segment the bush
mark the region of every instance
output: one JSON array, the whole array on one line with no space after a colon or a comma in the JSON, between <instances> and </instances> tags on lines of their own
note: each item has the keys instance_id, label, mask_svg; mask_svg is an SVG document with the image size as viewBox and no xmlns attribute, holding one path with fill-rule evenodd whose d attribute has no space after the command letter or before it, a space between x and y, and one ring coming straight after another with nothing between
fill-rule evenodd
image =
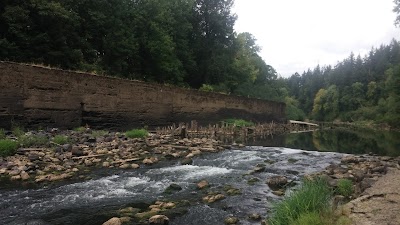
<instances>
[{"instance_id":1,"label":"bush","mask_svg":"<svg viewBox=\"0 0 400 225\"><path fill-rule=\"evenodd\" d=\"M20 137L24 135L25 133L23 129L23 128L17 126L12 128L12 132L16 137Z\"/></svg>"},{"instance_id":2,"label":"bush","mask_svg":"<svg viewBox=\"0 0 400 225\"><path fill-rule=\"evenodd\" d=\"M5 157L7 156L14 155L18 147L18 144L14 141L6 139L2 140L0 140L0 156Z\"/></svg>"},{"instance_id":3,"label":"bush","mask_svg":"<svg viewBox=\"0 0 400 225\"><path fill-rule=\"evenodd\" d=\"M4 129L0 129L0 140L2 139L6 139L4 138L6 137Z\"/></svg>"},{"instance_id":4,"label":"bush","mask_svg":"<svg viewBox=\"0 0 400 225\"><path fill-rule=\"evenodd\" d=\"M229 125L240 127L243 127L254 126L254 123L252 122L241 119L227 119L222 122L224 122L228 124Z\"/></svg>"},{"instance_id":5,"label":"bush","mask_svg":"<svg viewBox=\"0 0 400 225\"><path fill-rule=\"evenodd\" d=\"M69 141L68 137L61 135L57 135L53 138L53 142L60 145L67 144Z\"/></svg>"},{"instance_id":6,"label":"bush","mask_svg":"<svg viewBox=\"0 0 400 225\"><path fill-rule=\"evenodd\" d=\"M128 137L131 138L143 138L147 136L148 135L148 131L144 129L134 129L132 130L128 131L124 134Z\"/></svg>"},{"instance_id":7,"label":"bush","mask_svg":"<svg viewBox=\"0 0 400 225\"><path fill-rule=\"evenodd\" d=\"M85 127L76 127L78 128L74 128L74 131L83 133L84 131L85 133L86 129Z\"/></svg>"},{"instance_id":8,"label":"bush","mask_svg":"<svg viewBox=\"0 0 400 225\"><path fill-rule=\"evenodd\" d=\"M18 138L18 143L24 147L38 147L43 146L48 144L48 140L49 141L47 137L43 135L27 135L29 136L23 135Z\"/></svg>"},{"instance_id":9,"label":"bush","mask_svg":"<svg viewBox=\"0 0 400 225\"><path fill-rule=\"evenodd\" d=\"M91 136L95 138L104 136L104 135L108 134L108 131L102 130L93 130L91 134Z\"/></svg>"},{"instance_id":10,"label":"bush","mask_svg":"<svg viewBox=\"0 0 400 225\"><path fill-rule=\"evenodd\" d=\"M352 195L353 191L353 184L351 180L345 179L340 179L337 184L337 190L336 188L337 193L343 196L348 198Z\"/></svg>"},{"instance_id":11,"label":"bush","mask_svg":"<svg viewBox=\"0 0 400 225\"><path fill-rule=\"evenodd\" d=\"M313 181L304 181L304 182L300 189L297 190L288 195L283 201L275 205L274 204L272 216L269 219L269 225L287 225L299 220L301 215L311 213L321 213L323 209L329 208L332 193L328 185L325 180L317 179Z\"/></svg>"}]
</instances>

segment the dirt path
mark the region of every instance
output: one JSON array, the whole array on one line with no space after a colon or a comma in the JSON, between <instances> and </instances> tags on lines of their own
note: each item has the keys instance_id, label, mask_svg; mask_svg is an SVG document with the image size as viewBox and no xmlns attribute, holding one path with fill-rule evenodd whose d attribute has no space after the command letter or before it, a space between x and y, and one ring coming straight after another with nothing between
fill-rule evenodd
<instances>
[{"instance_id":1,"label":"dirt path","mask_svg":"<svg viewBox=\"0 0 400 225\"><path fill-rule=\"evenodd\" d=\"M387 174L378 179L376 183L365 191L362 196L346 204L345 209L349 213L349 217L353 222L354 225L400 225L400 169L396 168L390 168Z\"/></svg>"}]
</instances>

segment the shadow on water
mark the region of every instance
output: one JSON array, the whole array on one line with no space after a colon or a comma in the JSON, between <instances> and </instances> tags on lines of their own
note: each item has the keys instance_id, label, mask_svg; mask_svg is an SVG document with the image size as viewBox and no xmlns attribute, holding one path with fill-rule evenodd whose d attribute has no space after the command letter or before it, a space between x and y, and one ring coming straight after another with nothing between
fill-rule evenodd
<instances>
[{"instance_id":1,"label":"shadow on water","mask_svg":"<svg viewBox=\"0 0 400 225\"><path fill-rule=\"evenodd\" d=\"M353 154L374 154L382 156L400 156L400 132L386 131L360 130L331 129L327 130L321 130L299 133L293 133L274 136L269 136L261 138L237 139L236 142L245 144L251 146L280 147L284 147L296 149L300 149L313 151L346 153Z\"/></svg>"}]
</instances>

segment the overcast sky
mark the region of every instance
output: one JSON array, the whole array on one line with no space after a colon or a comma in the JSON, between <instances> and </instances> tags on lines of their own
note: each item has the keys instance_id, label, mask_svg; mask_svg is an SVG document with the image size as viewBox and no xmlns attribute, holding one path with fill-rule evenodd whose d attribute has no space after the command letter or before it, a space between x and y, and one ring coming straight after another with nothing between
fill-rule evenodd
<instances>
[{"instance_id":1,"label":"overcast sky","mask_svg":"<svg viewBox=\"0 0 400 225\"><path fill-rule=\"evenodd\" d=\"M250 32L256 37L258 45L262 47L261 55L266 63L274 67L281 76L287 77L297 72L301 73L309 68L314 68L317 64L324 65L333 65L349 56L351 52L364 56L372 47L390 43L393 38L400 39L400 29L394 26L395 15L392 11L394 5L393 0L235 0L234 12L239 16L235 26L236 32Z\"/></svg>"}]
</instances>

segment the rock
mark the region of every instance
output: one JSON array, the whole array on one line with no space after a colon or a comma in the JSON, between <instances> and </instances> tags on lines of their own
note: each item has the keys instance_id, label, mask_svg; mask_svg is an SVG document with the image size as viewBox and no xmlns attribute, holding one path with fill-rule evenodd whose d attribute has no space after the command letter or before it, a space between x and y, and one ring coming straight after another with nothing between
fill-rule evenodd
<instances>
[{"instance_id":1,"label":"rock","mask_svg":"<svg viewBox=\"0 0 400 225\"><path fill-rule=\"evenodd\" d=\"M134 169L140 168L140 165L138 164L133 163L132 165L131 163L131 168Z\"/></svg>"},{"instance_id":2,"label":"rock","mask_svg":"<svg viewBox=\"0 0 400 225\"><path fill-rule=\"evenodd\" d=\"M192 158L185 158L181 160L181 165L192 165L193 161Z\"/></svg>"},{"instance_id":3,"label":"rock","mask_svg":"<svg viewBox=\"0 0 400 225\"><path fill-rule=\"evenodd\" d=\"M255 173L260 173L265 171L266 166L263 164L259 164L257 165L256 166L250 173L252 174Z\"/></svg>"},{"instance_id":4,"label":"rock","mask_svg":"<svg viewBox=\"0 0 400 225\"><path fill-rule=\"evenodd\" d=\"M230 196L239 195L241 195L242 194L240 190L241 189L234 188L230 188L226 190L226 194Z\"/></svg>"},{"instance_id":5,"label":"rock","mask_svg":"<svg viewBox=\"0 0 400 225\"><path fill-rule=\"evenodd\" d=\"M30 153L28 156L28 159L33 162L33 161L40 160L40 156L38 154L34 153Z\"/></svg>"},{"instance_id":6,"label":"rock","mask_svg":"<svg viewBox=\"0 0 400 225\"><path fill-rule=\"evenodd\" d=\"M127 208L122 209L117 212L122 216L127 217L131 217L135 215L136 213L140 212L140 209L131 207L127 207Z\"/></svg>"},{"instance_id":7,"label":"rock","mask_svg":"<svg viewBox=\"0 0 400 225\"><path fill-rule=\"evenodd\" d=\"M83 151L80 147L76 146L73 146L71 150L71 152L73 156L79 156L77 157L82 156L83 156L85 155Z\"/></svg>"},{"instance_id":8,"label":"rock","mask_svg":"<svg viewBox=\"0 0 400 225\"><path fill-rule=\"evenodd\" d=\"M28 173L24 171L22 171L20 175L22 180L25 180L23 181L30 179L30 177Z\"/></svg>"},{"instance_id":9,"label":"rock","mask_svg":"<svg viewBox=\"0 0 400 225\"><path fill-rule=\"evenodd\" d=\"M266 182L271 189L276 190L284 187L288 182L287 178L283 176L273 176L268 179L267 182Z\"/></svg>"},{"instance_id":10,"label":"rock","mask_svg":"<svg viewBox=\"0 0 400 225\"><path fill-rule=\"evenodd\" d=\"M249 215L249 219L255 221L260 221L262 219L260 214L254 213Z\"/></svg>"},{"instance_id":11,"label":"rock","mask_svg":"<svg viewBox=\"0 0 400 225\"><path fill-rule=\"evenodd\" d=\"M79 172L79 169L77 168L72 168L72 172Z\"/></svg>"},{"instance_id":12,"label":"rock","mask_svg":"<svg viewBox=\"0 0 400 225\"><path fill-rule=\"evenodd\" d=\"M182 187L177 184L173 183L169 185L164 192L165 193L170 194L174 192L176 192L182 190Z\"/></svg>"},{"instance_id":13,"label":"rock","mask_svg":"<svg viewBox=\"0 0 400 225\"><path fill-rule=\"evenodd\" d=\"M272 191L273 194L277 196L284 196L285 194L285 192L281 190L276 190L278 191Z\"/></svg>"},{"instance_id":14,"label":"rock","mask_svg":"<svg viewBox=\"0 0 400 225\"><path fill-rule=\"evenodd\" d=\"M150 157L152 158L146 158L141 162L144 164L150 165L155 163L158 162L158 159L154 157Z\"/></svg>"},{"instance_id":15,"label":"rock","mask_svg":"<svg viewBox=\"0 0 400 225\"><path fill-rule=\"evenodd\" d=\"M372 169L373 174L374 173L386 173L387 171L387 167L385 166L378 166Z\"/></svg>"},{"instance_id":16,"label":"rock","mask_svg":"<svg viewBox=\"0 0 400 225\"><path fill-rule=\"evenodd\" d=\"M239 219L235 217L227 217L226 219L225 217L224 223L228 225L231 224L237 224L239 221Z\"/></svg>"},{"instance_id":17,"label":"rock","mask_svg":"<svg viewBox=\"0 0 400 225\"><path fill-rule=\"evenodd\" d=\"M110 162L103 162L102 166L105 167L110 167Z\"/></svg>"},{"instance_id":18,"label":"rock","mask_svg":"<svg viewBox=\"0 0 400 225\"><path fill-rule=\"evenodd\" d=\"M70 144L66 144L62 145L62 150L65 151L71 151L72 149L72 145Z\"/></svg>"},{"instance_id":19,"label":"rock","mask_svg":"<svg viewBox=\"0 0 400 225\"><path fill-rule=\"evenodd\" d=\"M359 159L355 156L350 155L348 156L344 156L341 160L341 161L343 164L352 163L358 163L359 161Z\"/></svg>"},{"instance_id":20,"label":"rock","mask_svg":"<svg viewBox=\"0 0 400 225\"><path fill-rule=\"evenodd\" d=\"M256 177L254 177L250 178L247 182L249 185L253 185L258 182L260 181L260 179Z\"/></svg>"},{"instance_id":21,"label":"rock","mask_svg":"<svg viewBox=\"0 0 400 225\"><path fill-rule=\"evenodd\" d=\"M197 184L197 188L199 189L203 189L209 186L209 184L207 180L203 180L198 183Z\"/></svg>"},{"instance_id":22,"label":"rock","mask_svg":"<svg viewBox=\"0 0 400 225\"><path fill-rule=\"evenodd\" d=\"M16 176L12 176L10 179L11 181L20 180L21 178L21 176L19 175L14 175Z\"/></svg>"},{"instance_id":23,"label":"rock","mask_svg":"<svg viewBox=\"0 0 400 225\"><path fill-rule=\"evenodd\" d=\"M120 219L121 218L114 217L110 219L102 224L103 225L122 225L122 223Z\"/></svg>"},{"instance_id":24,"label":"rock","mask_svg":"<svg viewBox=\"0 0 400 225\"><path fill-rule=\"evenodd\" d=\"M149 224L152 225L168 225L169 223L169 218L167 216L163 215L156 215L152 216L149 220Z\"/></svg>"},{"instance_id":25,"label":"rock","mask_svg":"<svg viewBox=\"0 0 400 225\"><path fill-rule=\"evenodd\" d=\"M203 201L205 201L207 203L212 203L226 198L225 197L223 194L216 194L214 195L210 195L203 197Z\"/></svg>"},{"instance_id":26,"label":"rock","mask_svg":"<svg viewBox=\"0 0 400 225\"><path fill-rule=\"evenodd\" d=\"M130 164L123 164L118 168L125 169L126 169L131 167Z\"/></svg>"}]
</instances>

